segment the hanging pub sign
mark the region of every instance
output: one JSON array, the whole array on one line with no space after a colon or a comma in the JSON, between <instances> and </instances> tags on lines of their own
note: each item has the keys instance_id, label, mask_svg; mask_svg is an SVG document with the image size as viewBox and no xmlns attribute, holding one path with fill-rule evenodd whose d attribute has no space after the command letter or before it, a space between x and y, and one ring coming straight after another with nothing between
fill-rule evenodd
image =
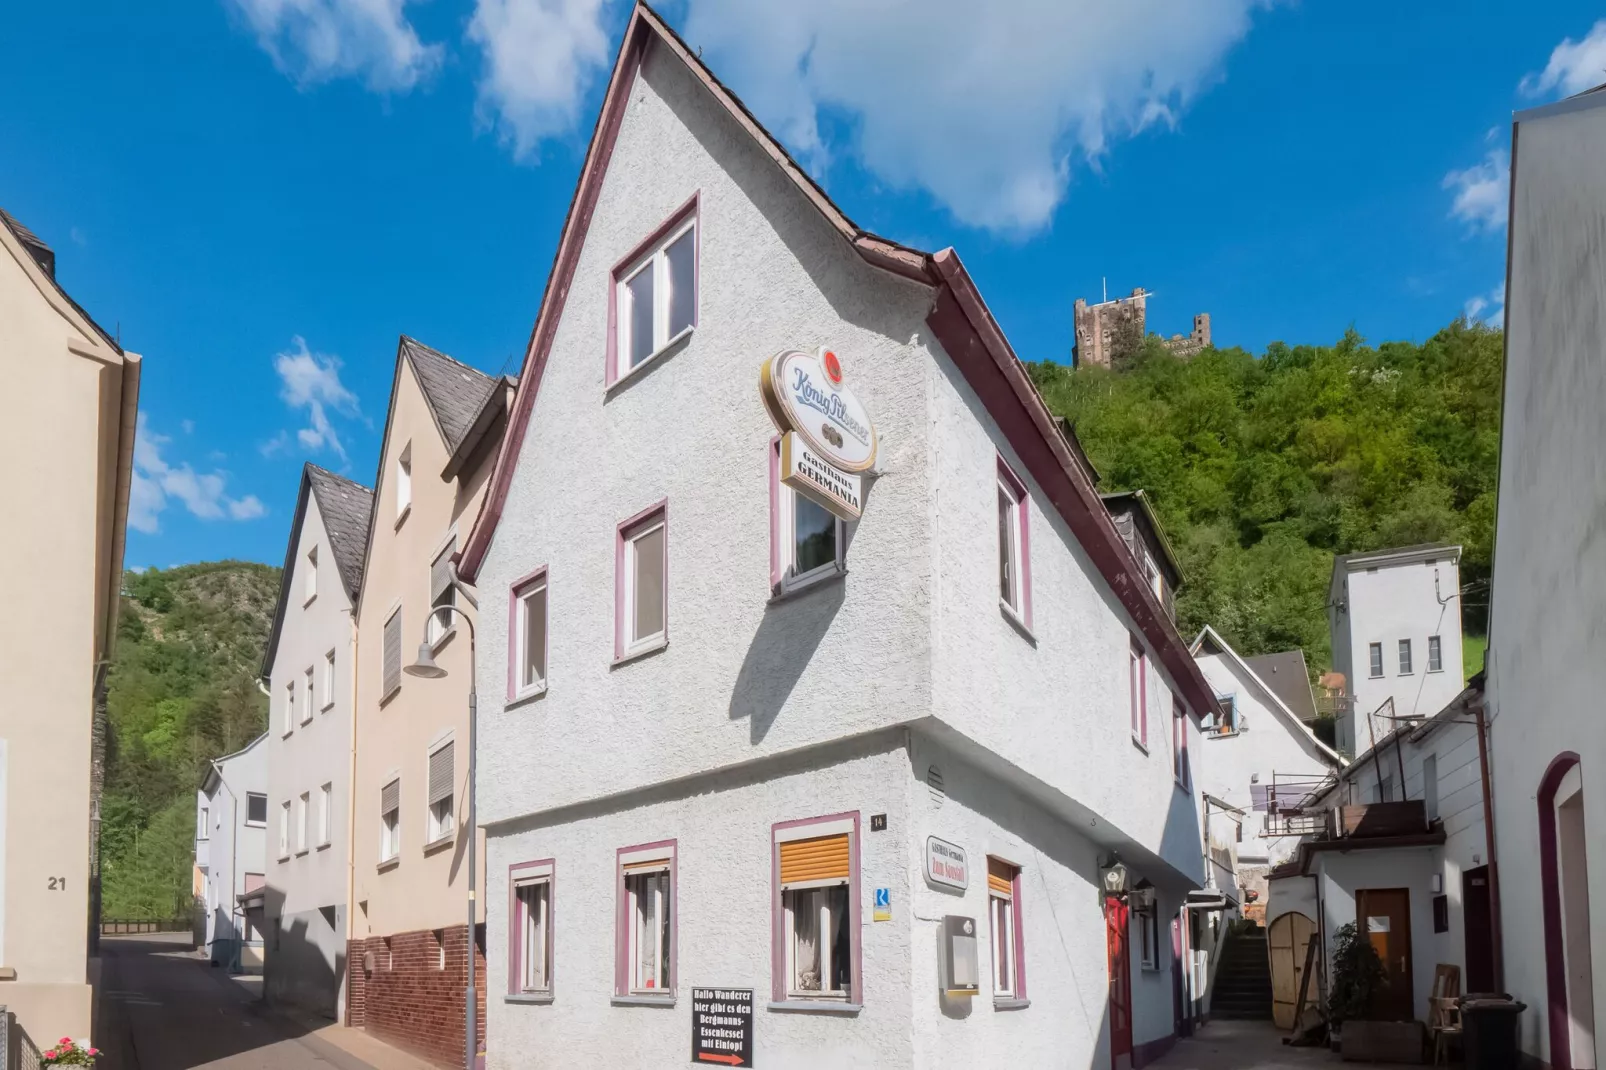
<instances>
[{"instance_id":1,"label":"hanging pub sign","mask_svg":"<svg viewBox=\"0 0 1606 1070\"><path fill-rule=\"evenodd\" d=\"M822 346L815 353L789 349L767 360L761 368L761 394L771 418L781 432L795 431L806 445L830 466L855 475L871 468L876 460L877 442L876 430L864 406L845 385L841 361L835 352Z\"/></svg>"},{"instance_id":2,"label":"hanging pub sign","mask_svg":"<svg viewBox=\"0 0 1606 1070\"><path fill-rule=\"evenodd\" d=\"M861 514L862 476L843 471L828 463L808 445L797 431L788 431L782 437L780 445L780 481L843 520L857 520Z\"/></svg>"}]
</instances>

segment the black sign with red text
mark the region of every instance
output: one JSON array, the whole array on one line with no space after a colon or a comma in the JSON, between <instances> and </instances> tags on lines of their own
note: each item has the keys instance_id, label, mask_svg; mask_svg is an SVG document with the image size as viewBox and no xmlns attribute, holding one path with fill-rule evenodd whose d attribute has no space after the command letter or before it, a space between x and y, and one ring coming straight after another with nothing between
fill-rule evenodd
<instances>
[{"instance_id":1,"label":"black sign with red text","mask_svg":"<svg viewBox=\"0 0 1606 1070\"><path fill-rule=\"evenodd\" d=\"M740 1067L753 1067L753 989L738 989L693 988L691 993L692 1005L692 1062L701 1065Z\"/></svg>"}]
</instances>

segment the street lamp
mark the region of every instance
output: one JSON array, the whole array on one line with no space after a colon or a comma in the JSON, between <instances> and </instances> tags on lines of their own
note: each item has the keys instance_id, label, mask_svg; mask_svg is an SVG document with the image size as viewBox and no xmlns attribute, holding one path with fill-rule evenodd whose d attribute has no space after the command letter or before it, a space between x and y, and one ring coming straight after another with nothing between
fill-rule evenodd
<instances>
[{"instance_id":1,"label":"street lamp","mask_svg":"<svg viewBox=\"0 0 1606 1070\"><path fill-rule=\"evenodd\" d=\"M477 911L476 895L477 851L476 772L477 694L474 678L476 640L473 618L456 605L442 605L430 613L450 612L459 615L467 626L470 645L470 687L468 701L468 774L467 778L468 874L467 984L465 998L465 1070L476 1070L477 1042L477 998L474 957L476 947ZM439 679L448 676L447 670L435 663L432 646L427 635L428 621L426 617L426 638L420 645L415 663L405 667L403 671L412 676L425 679Z\"/></svg>"}]
</instances>

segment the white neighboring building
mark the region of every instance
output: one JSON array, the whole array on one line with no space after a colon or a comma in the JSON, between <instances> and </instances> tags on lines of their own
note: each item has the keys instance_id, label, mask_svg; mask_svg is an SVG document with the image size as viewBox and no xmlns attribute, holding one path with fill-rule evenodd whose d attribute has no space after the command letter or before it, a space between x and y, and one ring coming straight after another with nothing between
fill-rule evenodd
<instances>
[{"instance_id":1,"label":"white neighboring building","mask_svg":"<svg viewBox=\"0 0 1606 1070\"><path fill-rule=\"evenodd\" d=\"M352 681L355 647L352 606L360 585L372 503L371 490L309 463L304 468L286 551L281 591L260 675L271 697L267 748L269 812L272 840L265 892L265 989L268 1000L295 1004L332 1018L337 1016L344 989L349 885L349 788L353 758Z\"/></svg>"},{"instance_id":2,"label":"white neighboring building","mask_svg":"<svg viewBox=\"0 0 1606 1070\"><path fill-rule=\"evenodd\" d=\"M213 964L238 963L241 947L261 949L261 935L247 919L238 899L263 887L267 806L266 732L240 750L211 761L197 795L196 863L204 875L204 945Z\"/></svg>"},{"instance_id":3,"label":"white neighboring building","mask_svg":"<svg viewBox=\"0 0 1606 1070\"><path fill-rule=\"evenodd\" d=\"M1345 676L1351 698L1347 715L1338 716L1336 727L1337 750L1350 756L1367 749L1389 732L1393 723L1381 718L1367 719L1392 698L1395 717L1425 718L1444 708L1463 688L1461 606L1459 591L1460 546L1430 544L1343 555L1334 558L1328 607L1334 669Z\"/></svg>"},{"instance_id":4,"label":"white neighboring building","mask_svg":"<svg viewBox=\"0 0 1606 1070\"><path fill-rule=\"evenodd\" d=\"M1278 796L1302 796L1317 788L1346 763L1340 755L1322 743L1271 686L1208 625L1193 642L1191 650L1216 697L1220 715L1206 721L1203 744L1194 769L1199 790L1249 813L1237 846L1238 886L1265 895L1264 869L1287 860L1298 844L1299 836L1269 834L1264 814L1274 785Z\"/></svg>"},{"instance_id":5,"label":"white neighboring building","mask_svg":"<svg viewBox=\"0 0 1606 1070\"><path fill-rule=\"evenodd\" d=\"M1530 1060L1554 1067L1597 1067L1606 1053L1606 885L1606 843L1592 842L1606 831L1606 734L1602 719L1601 683L1606 605L1606 468L1602 414L1606 409L1606 260L1601 257L1606 205L1606 93L1592 92L1516 115L1512 136L1511 209L1500 458L1488 673L1506 990L1526 1002L1520 1043Z\"/></svg>"},{"instance_id":6,"label":"white neighboring building","mask_svg":"<svg viewBox=\"0 0 1606 1070\"><path fill-rule=\"evenodd\" d=\"M488 1067L669 1066L688 1060L695 988L752 991L752 1049L758 1066L1141 1066L1186 1028L1187 895L1202 886L1202 825L1188 766L1211 690L953 251L925 254L873 237L851 224L645 5L636 7L625 36L519 383L508 435L459 569L479 589L479 820L487 832ZM836 524L776 479L776 435L757 390L761 362L783 349L831 348L880 436L859 522ZM973 929L976 972L945 966L947 918ZM1113 853L1145 894L1107 899L1100 892ZM949 882L928 876L936 853ZM843 395L814 395L829 412Z\"/></svg>"}]
</instances>

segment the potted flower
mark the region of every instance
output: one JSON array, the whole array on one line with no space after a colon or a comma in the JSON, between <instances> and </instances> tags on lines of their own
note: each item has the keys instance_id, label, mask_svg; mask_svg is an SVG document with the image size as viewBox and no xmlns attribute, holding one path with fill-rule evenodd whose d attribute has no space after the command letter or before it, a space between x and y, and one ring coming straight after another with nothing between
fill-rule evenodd
<instances>
[{"instance_id":1,"label":"potted flower","mask_svg":"<svg viewBox=\"0 0 1606 1070\"><path fill-rule=\"evenodd\" d=\"M42 1052L42 1066L93 1066L100 1053L98 1049L76 1042L64 1036L58 1041L57 1045Z\"/></svg>"}]
</instances>

